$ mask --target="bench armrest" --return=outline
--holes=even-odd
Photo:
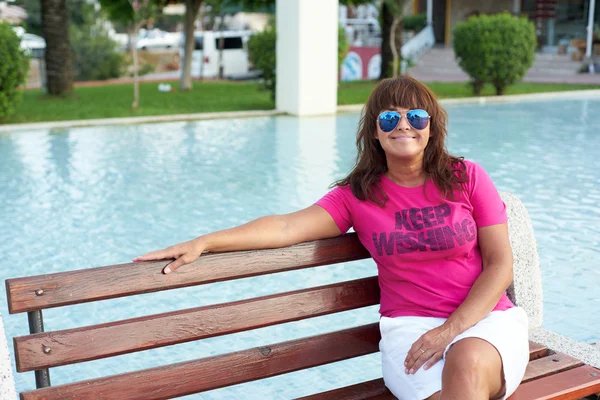
[[[566,354],[596,368],[600,368],[600,348],[593,346],[590,344],[584,343],[545,329],[543,327],[530,330],[529,337],[530,340],[539,344],[545,346],[554,351]]]

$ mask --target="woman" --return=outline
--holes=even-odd
[[[228,251],[283,247],[302,242],[339,236],[353,227],[377,264],[381,293],[380,320],[383,375],[387,387],[400,399],[504,399],[514,392],[523,377],[529,356],[528,346],[527,317],[523,309],[514,306],[504,293],[512,280],[512,253],[508,237],[506,208],[489,176],[476,164],[448,154],[445,145],[447,115],[426,86],[409,77],[381,81],[369,98],[359,125],[357,140],[358,152],[357,163],[347,178],[336,183],[336,187],[315,204],[303,210],[286,215],[263,217],[238,227],[213,233],[133,259],[139,261],[175,258],[163,271],[167,274],[195,260],[205,251]]]

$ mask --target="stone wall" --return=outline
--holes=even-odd
[[[12,371],[10,357],[1,314],[0,315],[0,400],[12,400],[16,399],[16,395]]]

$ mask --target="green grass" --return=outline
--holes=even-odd
[[[16,114],[0,123],[17,123],[140,116],[178,114],[223,111],[268,110],[274,108],[269,92],[260,89],[258,83],[242,82],[195,82],[192,92],[177,91],[168,93],[158,92],[157,83],[141,83],[140,88],[140,108],[132,112],[133,85],[129,84],[88,87],[76,87],[70,96],[62,98],[53,98],[43,95],[37,90],[24,91],[23,100],[18,107]],[[338,101],[339,105],[364,103],[377,83],[373,81],[360,82],[343,82],[339,84]],[[600,88],[599,85],[542,84],[520,83],[509,88],[506,94],[518,94]],[[435,82],[427,85],[441,98],[460,98],[472,96],[469,85],[465,83],[449,83]],[[493,88],[489,86],[484,89],[484,95],[494,95]],[[175,81],[172,85],[176,90],[178,85]]]
[[[140,107],[135,111],[130,110],[133,99],[133,85],[129,84],[88,87],[76,87],[70,96],[62,98],[53,98],[43,95],[39,90],[29,90],[24,92],[23,99],[14,115],[1,123],[16,123],[50,121],[141,116],[224,111],[258,110],[273,109],[269,92],[258,90],[258,85],[254,83],[204,82],[194,84],[192,92],[177,91],[166,93],[159,92],[157,83],[140,83]],[[174,88],[178,88],[178,83],[171,83]]]
[[[338,104],[342,105],[349,104],[357,104],[364,103],[375,86],[377,82],[369,81],[363,81],[359,82],[344,82],[340,83],[338,94]],[[526,83],[519,83],[507,88],[506,95],[536,93],[545,92],[579,90],[590,89],[600,89],[600,85],[564,84],[548,84]],[[438,99],[453,98],[461,98],[472,97],[472,89],[468,83],[438,82],[432,82],[426,84],[436,95]],[[486,85],[482,93],[483,96],[491,96],[495,95],[495,89],[490,85]]]

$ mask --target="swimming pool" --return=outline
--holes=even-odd
[[[127,262],[133,256],[271,213],[286,213],[309,205],[325,193],[329,184],[347,172],[354,162],[357,113],[345,113],[335,117],[295,118],[288,116],[111,127],[60,129],[0,134],[0,250],[3,256],[0,279]],[[512,191],[524,201],[532,218],[540,253],[544,283],[545,324],[550,329],[583,341],[600,340],[600,314],[589,311],[600,307],[600,139],[600,98],[493,104],[448,104],[451,152],[481,163],[502,191]],[[371,260],[138,296],[44,312],[47,329],[57,329],[229,301],[373,275],[376,271]],[[370,308],[211,339],[50,370],[53,385],[69,382],[71,374],[83,379],[192,359],[300,337],[378,320],[377,307]],[[194,396],[188,398],[203,399],[242,398],[246,399],[291,398],[381,376],[378,354]],[[0,301],[8,337],[26,334],[26,315],[8,316],[4,289]],[[16,374],[17,390],[34,388],[33,373]],[[134,310],[125,315],[120,309]]]

